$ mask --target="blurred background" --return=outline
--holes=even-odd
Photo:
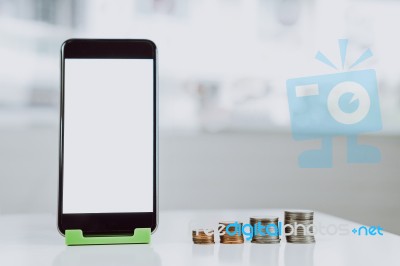
[[[159,50],[160,96],[160,209],[257,208],[299,208],[314,209],[370,225],[380,225],[389,231],[399,234],[400,204],[399,154],[400,142],[400,40],[396,31],[400,21],[400,1],[384,0],[178,0],[0,0],[0,213],[55,213],[57,204],[59,99],[60,83],[60,46],[67,38],[147,38],[155,41]],[[349,38],[348,59],[353,62],[365,49],[370,48],[375,55],[355,69],[375,68],[378,78],[383,127],[380,132],[363,136],[360,141],[380,147],[383,161],[379,164],[361,165],[347,164],[345,138],[334,139],[334,167],[330,169],[300,169],[296,160],[300,152],[321,145],[319,140],[297,142],[292,140],[285,83],[288,78],[336,73],[313,58],[319,49],[333,62],[339,65],[340,59],[337,40],[341,38]]]

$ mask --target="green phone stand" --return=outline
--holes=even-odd
[[[151,228],[135,228],[133,236],[103,236],[87,237],[83,236],[82,230],[65,230],[65,242],[67,246],[80,245],[101,245],[124,244],[146,244],[150,243],[151,237]]]

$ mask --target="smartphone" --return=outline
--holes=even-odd
[[[58,229],[63,236],[68,229],[81,229],[84,235],[133,235],[135,228],[151,228],[152,232],[156,229],[158,217],[158,125],[157,52],[156,45],[150,40],[116,39],[71,39],[64,42],[61,48],[61,84],[60,117],[58,221]]]

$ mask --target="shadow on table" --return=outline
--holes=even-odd
[[[192,247],[192,254],[193,258],[198,258],[213,257],[214,255],[214,250],[215,246],[214,244],[208,245],[199,245],[193,244]]]
[[[250,265],[259,265],[278,266],[279,264],[279,253],[280,245],[278,244],[258,244],[252,243],[250,246]]]
[[[124,265],[146,265],[161,266],[161,261],[159,256],[150,245],[144,245],[136,244],[134,245],[109,245],[87,246],[76,246],[66,247],[66,249],[57,256],[53,262],[53,266],[97,266]]]
[[[238,264],[238,265],[242,264],[243,257],[244,245],[242,244],[220,244],[218,254],[218,258],[220,263],[234,264]]]
[[[314,248],[315,244],[296,244],[286,243],[284,251],[284,258],[285,266],[313,266],[314,264]]]

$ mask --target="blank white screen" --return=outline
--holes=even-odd
[[[104,213],[127,212],[153,212],[153,59],[65,59],[64,146],[63,207],[63,213]]]

